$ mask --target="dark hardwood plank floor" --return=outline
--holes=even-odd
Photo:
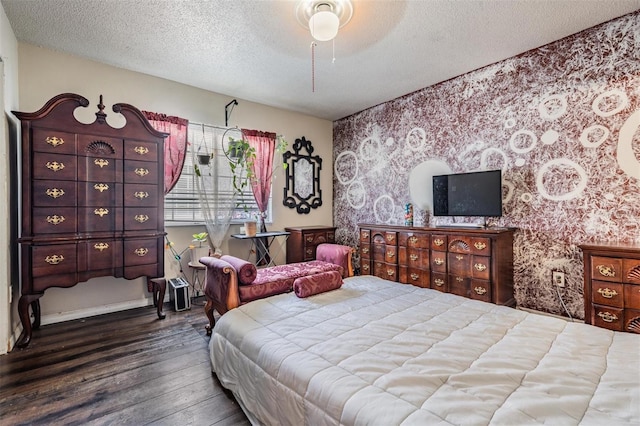
[[[153,307],[147,307],[44,326],[34,332],[30,345],[24,349],[15,349],[9,354],[0,357],[0,425],[148,425],[246,425],[250,424],[232,396],[224,391],[217,379],[211,372],[205,326],[208,322],[203,311],[203,298],[195,298],[191,310],[175,312],[169,304],[165,305],[166,320],[158,320]]]

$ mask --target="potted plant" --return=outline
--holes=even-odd
[[[192,234],[193,238],[192,243],[196,243],[190,245],[189,248],[191,252],[191,262],[196,263],[202,265],[198,260],[203,257],[209,256],[209,246],[207,236],[208,238],[208,233],[204,232],[200,232],[202,233]]]

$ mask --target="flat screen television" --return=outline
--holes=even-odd
[[[433,216],[474,216],[497,217],[502,216],[502,187],[501,170],[484,171],[433,176]]]

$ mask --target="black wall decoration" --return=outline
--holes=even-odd
[[[314,150],[311,143],[304,136],[295,140],[293,147],[294,152],[288,151],[283,154],[283,160],[286,165],[286,182],[284,190],[284,195],[283,204],[290,208],[295,208],[299,214],[308,214],[310,210],[318,207],[322,205],[322,193],[320,187],[320,172],[322,164],[322,159],[317,155],[312,155]]]

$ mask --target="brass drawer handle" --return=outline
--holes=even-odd
[[[386,235],[386,239],[388,242],[392,242],[394,240],[395,236],[393,235]]]
[[[483,295],[487,293],[487,289],[483,287],[477,286],[479,287],[475,287],[474,290],[478,295]]]
[[[369,265],[368,264],[364,264],[363,266],[362,264],[362,269],[366,271],[370,270],[369,269]]]
[[[109,248],[109,244],[107,243],[96,243],[95,245],[94,243],[94,248],[100,251],[101,252],[106,249]]]
[[[367,247],[363,247],[362,249],[362,253],[367,254],[369,253],[369,248]]]
[[[61,138],[59,138],[54,136],[52,137],[48,137],[45,139],[46,143],[54,147],[60,146],[60,145],[64,144],[64,140]]]
[[[456,255],[456,259],[460,261],[464,259],[464,256],[460,255]]]
[[[616,315],[609,312],[599,312],[598,315],[604,322],[610,323],[617,320],[618,318]]]
[[[369,239],[369,237],[370,235],[368,231],[362,231],[361,236],[362,239]]]
[[[144,155],[148,153],[149,151],[150,150],[146,147],[141,146],[137,146],[134,148],[134,152],[138,153],[140,155]]]
[[[63,216],[54,215],[52,216],[47,216],[46,221],[51,224],[56,225],[57,225],[65,221],[65,217]]]
[[[146,255],[149,251],[149,249],[141,247],[142,248],[138,248],[133,252],[140,257],[142,257]]]
[[[47,162],[46,165],[47,168],[55,172],[57,172],[64,169],[65,167],[63,163],[61,162],[54,161],[52,162]]]
[[[443,259],[439,258],[435,258],[434,261],[435,264],[437,265],[441,265],[445,263]]]
[[[94,214],[100,216],[101,218],[104,216],[109,214],[109,210],[104,208],[100,208],[98,209],[94,209]]]
[[[475,242],[474,245],[475,248],[479,250],[482,250],[486,248],[488,246],[485,243],[481,242]]]
[[[460,282],[464,281],[464,278],[460,277],[456,277],[456,281]]]
[[[486,270],[487,268],[487,266],[483,264],[479,263],[475,263],[477,264],[474,264],[474,268],[478,271],[481,272]]]
[[[149,220],[149,216],[147,215],[135,215],[133,219],[140,223],[143,223]]]
[[[439,246],[437,247],[444,245],[444,240],[440,239],[436,239],[433,241],[434,245]]]
[[[149,197],[149,196],[148,192],[145,192],[139,191],[134,193],[134,197],[139,199],[141,200],[145,198]]]
[[[391,259],[394,258],[395,254],[395,252],[391,251],[387,251],[387,257]]]
[[[48,188],[46,191],[46,195],[47,195],[55,199],[56,199],[64,195],[65,194],[64,190],[56,188]]]
[[[601,275],[607,277],[614,277],[616,276],[614,268],[610,266],[604,265],[597,265],[596,267]]]
[[[418,260],[419,256],[415,254],[412,254],[409,256],[411,261],[415,261]]]
[[[607,288],[599,288],[597,291],[598,293],[602,295],[602,297],[610,299],[619,294],[614,290]]]
[[[102,168],[109,165],[109,161],[105,159],[95,159],[93,163],[101,168]]]
[[[391,269],[387,269],[387,274],[388,276],[392,276],[395,275],[395,271]]]
[[[311,256],[313,253],[313,248],[307,248],[305,251],[305,253],[309,256]]]
[[[439,287],[443,286],[444,284],[444,280],[438,278],[434,280],[434,284]]]
[[[143,177],[149,174],[149,170],[144,168],[136,168],[134,171],[135,174],[141,177]]]
[[[94,189],[102,193],[103,192],[109,189],[109,185],[104,183],[100,183],[98,184],[94,184]]]
[[[62,255],[53,255],[49,256],[46,256],[44,261],[51,265],[56,265],[64,261],[64,256]]]
[[[409,242],[412,244],[414,244],[418,242],[418,238],[416,236],[412,236],[409,238]]]
[[[306,238],[306,242],[311,243],[313,242],[314,238],[313,236],[307,236]]]
[[[419,279],[419,275],[415,273],[412,273],[410,276],[413,281],[415,281]]]

